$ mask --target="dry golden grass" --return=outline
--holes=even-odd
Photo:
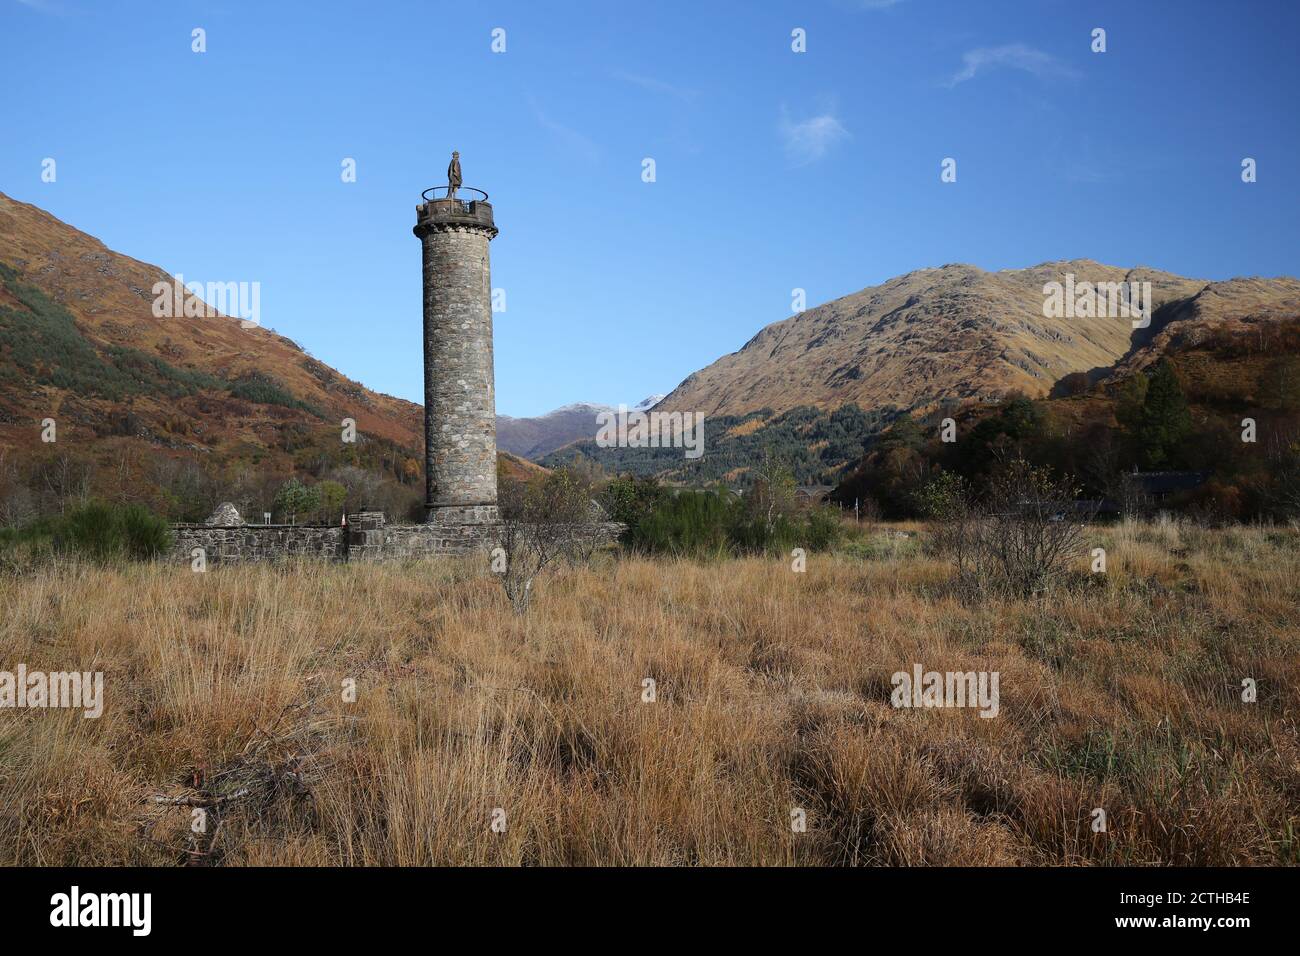
[[[1298,862],[1300,755],[1295,723],[1300,670],[1300,545],[1294,532],[1125,525],[1093,533],[1108,550],[1109,573],[1079,578],[1041,604],[954,594],[945,565],[913,551],[870,560],[811,556],[804,575],[773,559],[709,564],[612,558],[545,578],[528,617],[515,618],[492,577],[451,561],[368,567],[312,564],[218,569],[62,566],[0,581],[0,669],[103,670],[106,710],[98,721],[67,711],[0,711],[0,864],[400,864],[1254,864]],[[999,670],[1002,711],[990,720],[971,710],[894,710],[888,677],[916,662],[934,670]],[[151,796],[232,793],[233,781],[254,781],[253,796],[211,811],[207,835],[190,833],[191,810],[150,804]],[[1258,703],[1240,701],[1241,678],[1258,680]],[[1107,810],[1108,833],[1091,832],[1094,807]],[[807,811],[808,832],[792,833],[791,809]],[[657,701],[642,703],[642,680],[656,680]],[[489,829],[494,808],[506,811],[505,833]],[[342,700],[341,683],[356,679],[356,703]]]

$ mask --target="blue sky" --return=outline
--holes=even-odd
[[[497,411],[532,415],[572,401],[635,402],[744,344],[762,326],[791,314],[791,289],[805,288],[810,307],[917,268],[962,261],[997,270],[1075,256],[1213,278],[1300,273],[1300,192],[1297,187],[1300,3],[864,0],[782,2],[264,2],[260,0],[0,0],[0,72],[7,88],[0,120],[0,191],[40,206],[124,253],[200,281],[260,281],[262,321],[366,386],[420,401],[420,245],[410,232],[421,189],[444,181],[449,151],[460,149],[466,183],[490,192],[502,234],[492,243],[493,285],[506,291],[506,311],[495,316]],[[957,159],[957,183],[939,181],[943,158]],[[1241,182],[1242,158],[1257,160],[1258,182]],[[43,158],[57,159],[57,182],[40,181]],[[191,52],[193,28],[207,31],[207,53]],[[1090,52],[1094,27],[1106,29],[1106,53]],[[356,159],[357,183],[341,182],[341,162]],[[806,30],[807,52],[791,51],[793,29]],[[505,29],[506,52],[491,52],[493,29]],[[656,161],[656,182],[641,181],[645,157]]]

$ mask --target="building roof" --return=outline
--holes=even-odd
[[[802,485],[795,488],[796,495],[804,495],[810,497],[823,497],[830,494],[834,489],[834,485]]]

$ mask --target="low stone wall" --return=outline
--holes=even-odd
[[[240,563],[248,561],[263,561],[302,556],[346,560],[346,546],[343,527],[286,526],[229,526],[180,525],[173,528],[176,539],[172,555],[178,560],[188,562],[195,558],[195,549],[202,549],[204,561],[208,564]]]
[[[201,549],[204,561],[209,565],[270,561],[299,557],[316,557],[330,560],[364,562],[399,560],[438,555],[461,555],[490,550],[498,544],[501,524],[460,524],[387,525],[382,512],[364,512],[347,516],[347,526],[240,525],[236,526],[174,525],[176,538],[171,559],[188,563],[195,559],[195,549]],[[600,544],[612,543],[625,528],[621,523],[608,522],[593,526],[588,533]]]

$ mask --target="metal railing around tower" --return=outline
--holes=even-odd
[[[440,206],[455,204],[465,215],[473,215],[476,204],[480,202],[487,202],[488,194],[481,190],[472,187],[458,186],[456,190],[458,195],[454,197],[449,195],[450,186],[435,186],[423,191],[421,195],[425,203],[437,202]],[[459,193],[468,193],[473,195],[468,199],[462,199]]]

